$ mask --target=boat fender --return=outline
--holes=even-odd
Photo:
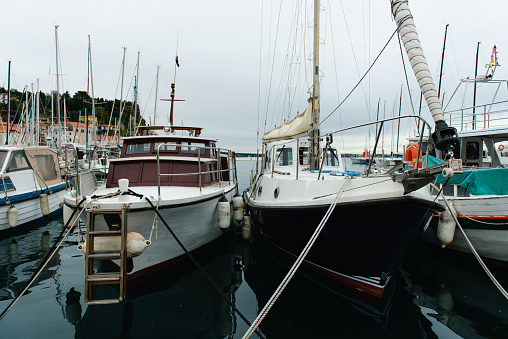
[[[242,229],[242,238],[245,240],[250,240],[251,238],[251,218],[249,215],[245,215],[244,217]]]
[[[127,232],[127,258],[131,258],[136,257],[142,254],[146,247],[150,245],[150,241],[145,239],[142,235],[136,232]],[[103,237],[94,239],[94,250],[99,251],[120,251],[121,247],[121,240],[119,235],[114,237]],[[86,254],[86,245],[87,247],[86,240],[82,245],[78,245],[78,249],[82,251]]]
[[[43,193],[39,196],[41,212],[43,216],[48,216],[50,212],[49,207],[49,202],[47,194]]]
[[[224,195],[223,195],[217,204],[217,212],[218,224],[219,228],[224,229],[225,229],[229,228],[231,219],[231,209],[229,201],[226,199]]]
[[[454,174],[454,172],[452,168],[443,168],[442,173],[443,176],[448,178],[453,176]]]
[[[10,227],[13,228],[18,226],[18,209],[13,205],[12,204],[8,210],[8,222]]]
[[[442,248],[444,248],[453,241],[456,226],[454,218],[452,214],[456,216],[457,212],[451,203],[449,203],[451,211],[447,208],[440,215],[437,228],[436,236],[441,244]]]
[[[244,216],[243,201],[243,197],[237,193],[233,196],[232,200],[233,206],[233,219],[238,222],[240,222],[243,220]]]

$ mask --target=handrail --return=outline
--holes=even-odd
[[[229,172],[228,180],[228,184],[231,185],[231,176],[236,170],[236,161],[231,161],[235,154],[236,153],[230,150],[225,149],[223,150],[227,152],[226,156],[228,160],[228,164],[233,164],[233,167],[230,166],[226,169],[221,169],[221,161],[222,157],[221,148],[214,147],[208,146],[188,146],[190,147],[194,147],[197,149],[198,167],[198,172],[186,173],[160,173],[160,149],[162,146],[175,145],[171,143],[161,143],[157,145],[156,161],[157,159],[157,172],[158,194],[160,198],[160,188],[161,190],[160,178],[163,176],[185,176],[198,175],[198,184],[201,192],[203,186],[202,181],[202,175],[207,174],[216,173],[218,181],[219,189],[221,186],[222,172]],[[216,162],[217,166],[217,170],[209,171],[202,171],[201,168],[201,149],[208,149],[212,151],[215,150],[217,153]],[[214,160],[211,156],[206,159]],[[236,183],[236,178],[233,182]],[[213,151],[209,153],[212,155]]]
[[[422,149],[422,142],[425,129],[428,131],[428,135],[432,135],[432,129],[430,125],[426,120],[419,116],[413,115],[402,115],[402,116],[387,118],[379,120],[356,125],[336,130],[326,134],[330,135],[336,134],[354,129],[365,127],[372,125],[381,124],[376,140],[376,145],[381,133],[381,131],[385,122],[387,122],[405,119],[413,119],[420,120],[422,123],[421,131],[419,141],[419,149]],[[287,140],[280,140],[267,143],[263,143],[263,147],[266,148],[265,152],[272,152],[271,167],[271,172],[272,178],[274,173],[279,173],[275,169],[275,149],[281,145],[293,142],[296,140],[297,144],[296,157],[296,180],[298,180],[298,173],[300,157],[299,151],[300,139],[310,137],[307,135]],[[267,159],[263,159],[263,163],[262,168],[264,168]],[[277,146],[267,147],[268,144],[275,144],[276,142]],[[426,153],[429,154],[428,145],[427,147]],[[318,178],[320,175],[321,171],[319,171]],[[375,153],[374,151],[372,156],[374,157]],[[326,156],[323,153],[323,158]]]

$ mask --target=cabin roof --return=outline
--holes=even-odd
[[[162,140],[160,139],[173,140],[186,140],[195,142],[200,141],[210,141],[217,142],[217,139],[198,137],[185,136],[171,135],[142,135],[144,136],[139,136],[125,137],[121,138],[125,141],[138,140],[157,139]]]

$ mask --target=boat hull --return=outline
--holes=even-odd
[[[13,194],[9,195],[9,204],[7,204],[4,198],[0,204],[0,236],[7,236],[10,232],[20,230],[48,217],[62,212],[62,208],[61,201],[66,193],[65,184],[60,184],[58,185],[50,186],[51,193],[48,196],[49,215],[45,217],[42,213],[41,208],[40,198],[39,198],[41,191],[28,192],[21,194]],[[15,206],[18,211],[18,224],[14,227],[9,227],[8,212],[11,206]]]
[[[155,275],[158,271],[175,263],[187,259],[187,255],[177,241],[166,227],[146,200],[135,196],[126,196],[121,198],[98,200],[93,207],[97,214],[102,210],[116,210],[121,211],[121,206],[128,204],[129,208],[127,215],[127,231],[138,233],[151,242],[140,255],[129,260],[128,267],[129,280],[134,283]],[[218,227],[217,210],[217,204],[222,195],[222,191],[218,191],[213,194],[202,196],[198,194],[192,197],[188,197],[185,202],[178,202],[161,200],[159,204],[155,198],[149,197],[154,206],[156,206],[161,216],[188,251],[192,253],[203,250],[217,241],[225,233]],[[108,229],[113,223],[118,222],[120,218],[106,220],[103,216],[97,215],[94,228],[99,231]],[[236,191],[235,186],[231,185],[224,192],[224,196],[230,201]],[[69,218],[75,204],[66,204],[65,218]],[[87,214],[81,214],[80,219],[86,224]],[[113,260],[114,264],[118,266],[119,260]]]
[[[500,262],[508,263],[508,196],[500,196],[490,195],[488,196],[454,197],[447,197],[448,202],[451,203],[457,212],[457,218],[465,233],[480,256]],[[462,232],[456,227],[453,240],[446,248],[473,256],[472,252]],[[440,245],[439,241],[436,236],[439,222],[439,216],[435,215],[433,219],[431,225],[423,238],[425,242],[436,245]]]
[[[338,204],[306,258],[305,264],[316,273],[326,276],[376,296],[380,297],[389,279],[413,241],[421,237],[432,217],[433,213],[429,208],[429,201],[408,196],[396,198]],[[250,206],[250,211],[263,238],[279,250],[296,258],[300,254],[328,209],[330,205],[269,209]],[[382,218],[386,214],[390,218]]]

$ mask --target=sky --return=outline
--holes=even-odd
[[[120,98],[120,71],[125,46],[124,99],[133,100],[133,80],[139,51],[139,100],[143,116],[148,122],[154,119],[156,67],[160,66],[158,99],[169,98],[171,82],[176,82],[176,97],[185,101],[175,103],[175,125],[203,126],[203,136],[219,139],[219,146],[241,152],[254,152],[264,131],[281,124],[305,109],[310,76],[312,1],[275,0],[171,1],[94,1],[80,2],[49,0],[43,1],[3,1],[0,6],[0,27],[2,35],[0,86],[7,87],[7,62],[11,60],[11,87],[21,91],[24,87],[38,84],[41,91],[48,93],[56,89],[55,28],[57,24],[61,80],[60,91],[74,92],[87,89],[88,73],[88,43],[90,35],[94,96],[109,99]],[[478,74],[485,73],[493,45],[497,45],[500,67],[496,69],[495,78],[507,80],[508,40],[505,24],[508,2],[495,0],[486,3],[470,0],[410,0],[409,4],[434,81],[438,85],[445,27],[448,23],[447,39],[441,90],[446,101],[454,91],[460,79],[474,76],[476,51],[479,42]],[[320,34],[321,118],[327,117],[349,93],[387,42],[395,29],[388,0],[322,1]],[[412,113],[398,42],[394,37],[361,86],[323,124],[322,132],[333,131],[380,117],[388,117],[398,114],[398,103],[402,85],[401,115]],[[360,130],[348,134],[346,143],[354,152],[373,145],[372,131]],[[419,90],[405,58],[414,110],[418,111]],[[158,124],[168,124],[169,103],[159,100],[157,104]],[[406,135],[414,134],[414,125],[403,124],[400,131]],[[478,101],[485,100],[492,90],[479,88]],[[432,124],[432,120],[424,103],[421,116]],[[472,105],[470,93],[459,96]],[[175,67],[175,55],[179,56],[180,67]],[[389,145],[395,139],[383,139]]]

